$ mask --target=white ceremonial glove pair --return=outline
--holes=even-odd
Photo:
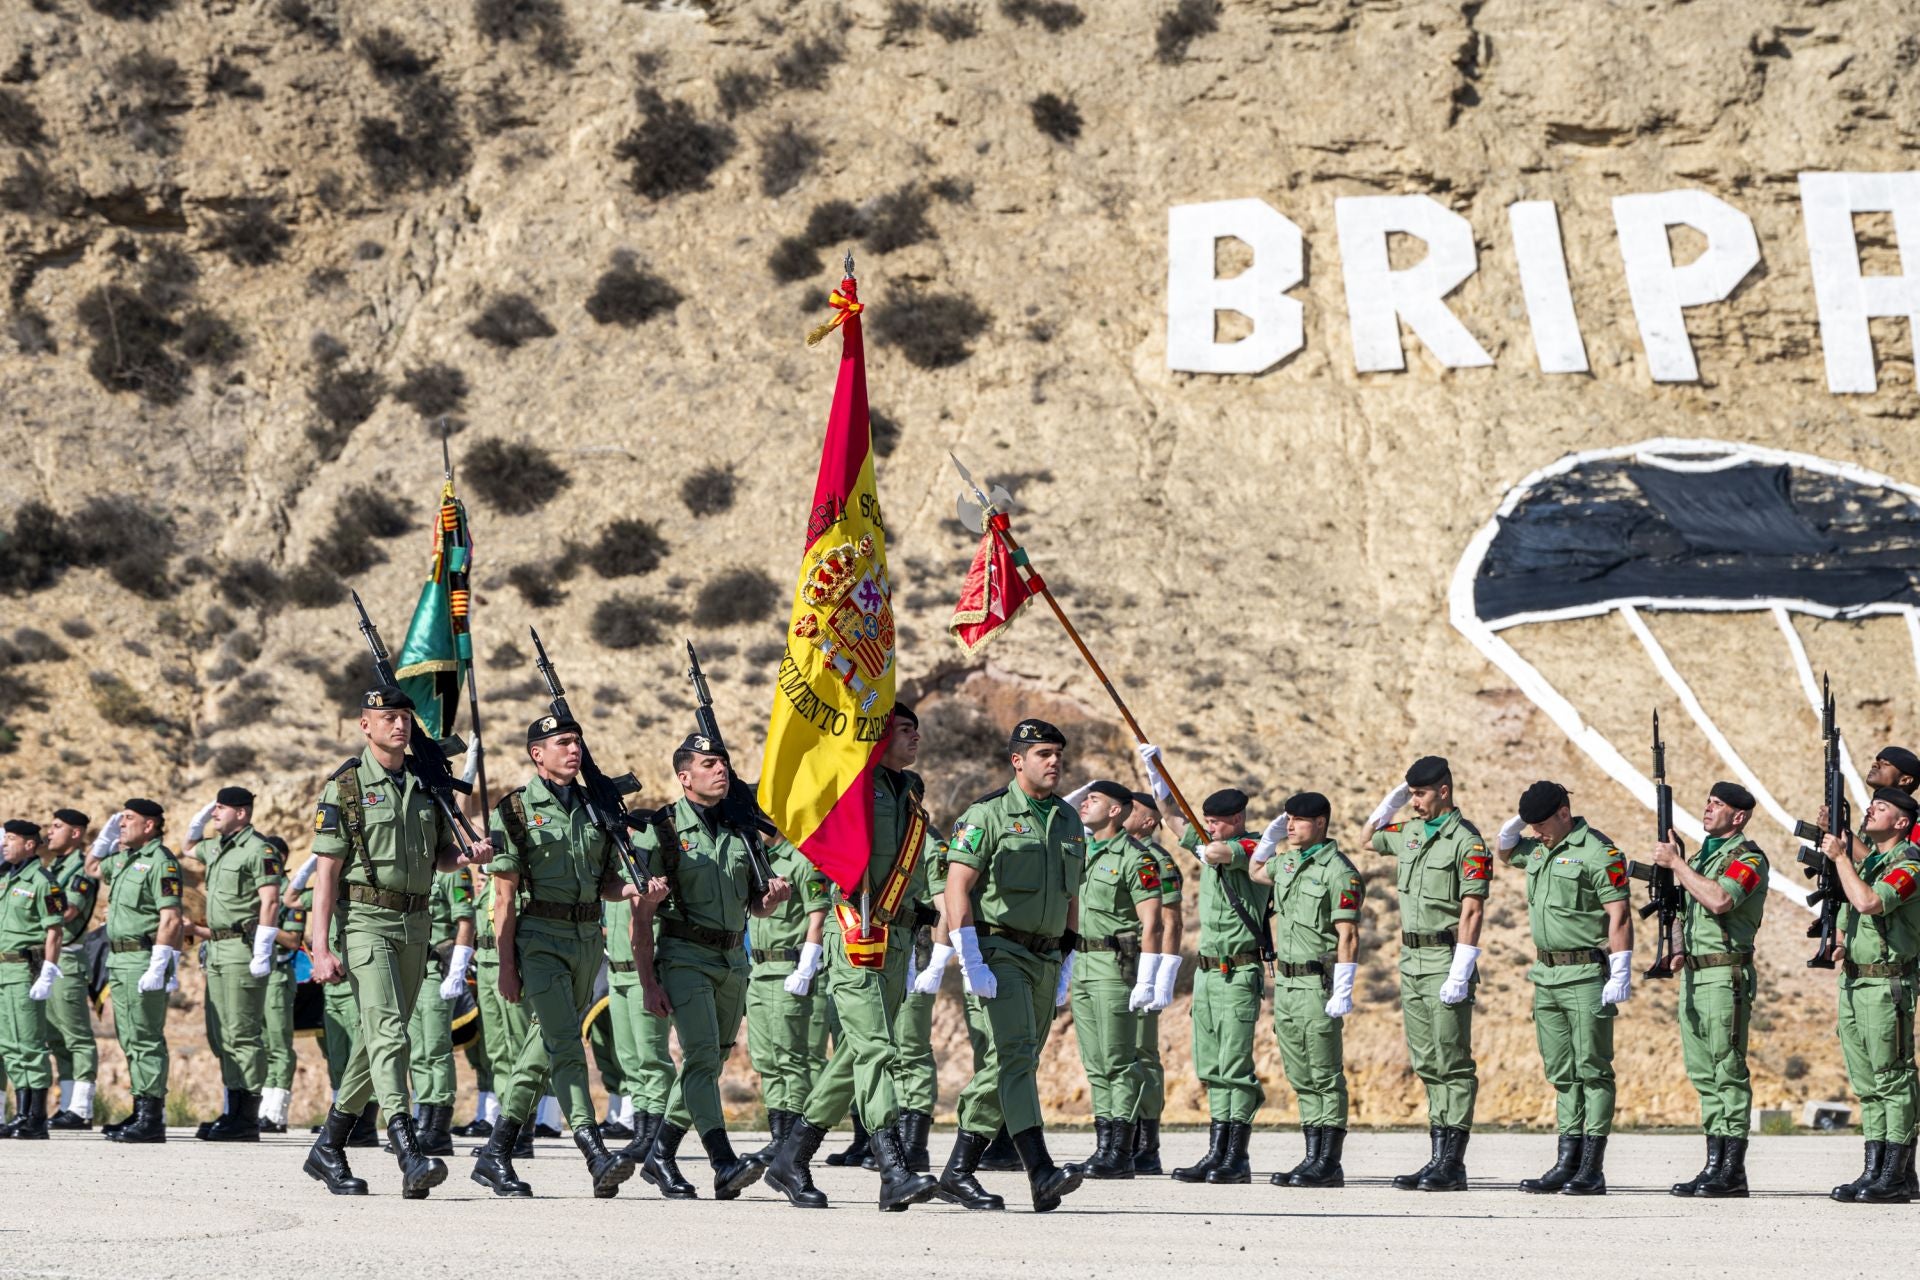
[[[1624,1003],[1631,998],[1631,969],[1632,953],[1628,951],[1610,953],[1608,959],[1609,979],[1603,989],[1601,1000],[1603,1005],[1616,1005]]]
[[[963,974],[963,985],[966,993],[984,999],[997,997],[997,979],[986,963],[979,947],[976,928],[970,926],[952,931],[952,936],[960,957]]]
[[[138,981],[137,988],[141,993],[152,993],[172,988],[168,986],[172,965],[179,955],[178,951],[171,947],[155,943],[151,950],[149,966]]]
[[[1352,994],[1357,970],[1357,963],[1336,963],[1331,994],[1325,1006],[1325,1012],[1329,1017],[1342,1018],[1353,1010]]]
[[[1368,825],[1376,829],[1387,823],[1389,819],[1408,803],[1410,796],[1410,789],[1404,782],[1393,788],[1369,816]]]
[[[1143,953],[1140,957],[1136,981],[1129,995],[1128,1010],[1136,1013],[1148,1011],[1152,1005],[1157,968],[1163,957],[1157,953]]]
[[[955,949],[948,944],[934,943],[927,967],[919,973],[912,983],[911,989],[915,994],[934,995],[938,993],[946,968],[955,954]]]
[[[455,943],[451,951],[448,974],[439,987],[439,996],[443,1001],[450,1002],[457,1000],[466,983],[467,972],[475,954],[475,948]]]
[[[1273,856],[1279,846],[1286,838],[1288,819],[1284,814],[1271,821],[1263,832],[1251,856],[1251,862],[1256,865],[1265,863]]]
[[[273,954],[278,931],[272,926],[255,925],[249,971],[253,977],[267,977],[271,970]]]
[[[1162,953],[1156,973],[1154,1000],[1148,1009],[1153,1012],[1160,1012],[1167,1008],[1173,998],[1177,976],[1182,964],[1182,956],[1171,953]]]
[[[30,988],[29,995],[32,1001],[42,1002],[50,998],[55,980],[62,976],[62,972],[56,963],[51,960],[44,960],[39,975]]]
[[[1516,814],[1504,823],[1498,833],[1497,842],[1498,848],[1502,851],[1510,850],[1516,846],[1526,825],[1523,819]]]
[[[819,970],[824,952],[821,943],[806,942],[802,944],[800,957],[793,972],[784,980],[783,986],[788,995],[805,996],[809,994],[812,980]]]
[[[1454,948],[1449,974],[1439,991],[1439,998],[1444,1005],[1455,1005],[1466,1000],[1470,992],[1470,984],[1481,952],[1479,948],[1457,942]]]
[[[1137,751],[1147,775],[1148,789],[1157,801],[1164,801],[1170,798],[1171,790],[1161,773],[1157,761],[1161,750],[1157,746],[1150,744],[1139,744]]]

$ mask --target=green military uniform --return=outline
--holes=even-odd
[[[58,963],[62,972],[46,1005],[49,1041],[60,1081],[92,1086],[97,1076],[98,1051],[92,1024],[90,991],[82,940],[89,927],[99,891],[99,881],[86,873],[86,850],[76,849],[63,856],[54,866],[53,876],[64,892],[67,906],[75,912],[73,919],[63,924],[62,947]]]
[[[322,1045],[328,1068],[329,1084],[337,1096],[360,1035],[360,1018],[358,1002],[349,981],[323,985]],[[342,915],[336,911],[330,926],[329,948],[335,956],[345,957],[345,945]],[[310,912],[311,890],[305,903]],[[303,921],[303,933],[308,923]]]
[[[513,1088],[501,1100],[503,1115],[523,1125],[533,1122],[541,1094],[540,1079],[549,1073],[570,1127],[578,1133],[598,1122],[590,1090],[582,1028],[603,957],[602,894],[615,882],[617,855],[608,837],[588,820],[586,807],[573,787],[557,787],[538,776],[496,804],[492,822],[496,854],[491,866],[495,875],[515,874],[521,884],[514,943],[522,991],[521,1002],[533,1025],[514,1056]]]
[[[1144,1080],[1138,1117],[1144,1121],[1158,1121],[1165,1109],[1165,1077],[1160,1048],[1160,1011],[1150,1010],[1138,1014],[1137,1052]],[[1163,911],[1182,909],[1184,897],[1184,880],[1178,865],[1168,851],[1157,842],[1134,839],[1154,857],[1161,885],[1161,903]]]
[[[108,970],[115,1028],[128,1065],[131,1092],[137,1097],[165,1101],[171,1059],[164,1033],[168,991],[140,992],[137,984],[148,968],[162,910],[181,907],[182,873],[176,856],[157,837],[137,849],[122,849],[100,860],[101,879],[109,894],[106,926],[109,949]]]
[[[675,1073],[669,1048],[672,1020],[647,1013],[628,929],[630,911],[622,904],[618,909],[606,911],[605,947],[609,970],[610,1012],[615,1048],[627,1095],[639,1115],[651,1117],[663,1116]],[[658,917],[650,925],[657,944]]]
[[[1605,836],[1577,817],[1566,839],[1551,848],[1536,838],[1521,838],[1510,863],[1525,872],[1530,927],[1538,958],[1528,975],[1534,987],[1533,1009],[1537,1040],[1547,1078],[1557,1092],[1557,1130],[1563,1137],[1605,1137],[1610,1133],[1615,1101],[1615,1079],[1612,1062],[1615,1007],[1601,1002],[1608,975],[1608,905],[1628,898],[1624,858]]]
[[[266,1084],[265,1012],[268,977],[254,977],[250,968],[263,888],[278,888],[285,882],[282,855],[250,825],[228,836],[209,836],[196,847],[206,866],[206,922],[213,935],[204,952],[207,987],[205,1018],[209,1048],[220,1061],[223,1081],[229,1092],[259,1095]]]
[[[459,923],[474,921],[473,895],[466,870],[436,873],[430,895],[429,949],[437,959],[426,967],[409,1022],[410,1080],[416,1105],[423,1107],[451,1107],[457,1087],[452,1040],[453,1003],[442,999],[439,988],[446,976],[447,958]]]
[[[816,999],[825,999],[824,993],[790,994],[784,986],[800,958],[813,914],[827,910],[828,896],[825,879],[799,851],[787,845],[771,863],[772,874],[789,880],[794,893],[768,917],[748,920],[751,967],[746,998],[749,1056],[760,1078],[763,1102],[768,1112],[800,1113],[820,1065],[813,1052]]]
[[[268,979],[264,1027],[264,1036],[267,1059],[265,1089],[291,1091],[297,1062],[295,1047],[295,1000],[298,984],[292,971],[296,950],[276,944]],[[306,904],[283,899],[277,920],[280,932],[304,935],[307,914]]]
[[[481,1011],[481,1033],[494,1068],[494,1084],[504,1109],[505,1099],[521,1086],[536,1099],[545,1094],[551,1063],[537,1058],[529,1062],[529,1078],[521,1084],[515,1081],[522,1049],[532,1042],[537,1043],[524,995],[520,1003],[509,1003],[500,996],[498,988],[499,956],[493,922],[494,878],[483,867],[476,905],[475,979],[477,1000]]]
[[[40,973],[47,931],[61,924],[66,905],[65,893],[52,872],[33,859],[22,865],[0,889],[0,1064],[15,1090],[47,1090],[52,1082],[45,1002],[31,998],[30,990]]]
[[[1708,838],[1690,863],[1691,868],[1726,891],[1734,903],[1728,912],[1716,916],[1687,894],[1683,922],[1684,960],[1678,1014],[1685,1067],[1700,1099],[1703,1130],[1708,1137],[1748,1137],[1753,1095],[1747,1062],[1748,1035],[1757,985],[1753,956],[1765,906],[1770,869],[1767,855],[1741,832],[1730,837]]]
[[[1838,994],[1838,1028],[1850,1083],[1861,1104],[1861,1129],[1864,1140],[1902,1146],[1914,1143],[1916,1132],[1916,1087],[1914,1049],[1916,959],[1920,953],[1920,849],[1903,840],[1885,852],[1874,851],[1860,864],[1859,873],[1883,906],[1880,915],[1862,915],[1847,902],[1840,905],[1837,930],[1843,946],[1843,972]]]
[[[1033,799],[1015,785],[976,800],[960,817],[948,845],[947,865],[968,866],[978,873],[969,897],[982,957],[996,978],[994,998],[966,997],[968,1022],[979,1030],[983,1059],[958,1100],[959,1127],[974,1134],[994,1134],[1003,1124],[1014,1135],[1043,1125],[1036,1074],[1039,1051],[1052,1022],[1061,957],[1072,941],[1065,937],[1069,913],[1085,877],[1085,830],[1077,814],[1059,798]]]
[[[1093,1117],[1131,1125],[1141,1117],[1143,1096],[1149,1079],[1141,1051],[1141,1015],[1128,1007],[1137,980],[1142,950],[1138,904],[1159,901],[1163,895],[1158,860],[1146,846],[1124,832],[1106,840],[1094,839],[1089,846],[1081,888],[1078,927],[1081,945],[1073,975],[1072,1014],[1081,1061],[1089,1083]]]
[[[410,770],[389,774],[368,748],[330,777],[316,816],[315,855],[344,861],[335,909],[341,917],[345,968],[359,1011],[359,1036],[343,1074],[335,1108],[356,1113],[374,1098],[390,1118],[408,1115],[409,1059],[408,1023],[426,971],[430,923],[430,899],[437,857],[456,848],[451,828]]]
[[[1271,898],[1271,887],[1249,879],[1250,855],[1258,841],[1245,835],[1233,837],[1228,843],[1238,846],[1229,864],[1202,867],[1198,908],[1200,931],[1192,1001],[1193,1061],[1197,1077],[1207,1087],[1210,1116],[1215,1124],[1250,1124],[1264,1100],[1264,1091],[1254,1070],[1254,1036],[1264,992],[1258,940],[1235,912],[1222,881],[1230,882],[1246,912],[1256,923],[1264,918]],[[1202,843],[1200,833],[1189,828],[1181,838],[1182,846],[1194,851]]]
[[[1379,827],[1370,839],[1375,851],[1398,859],[1397,884],[1401,918],[1400,984],[1403,1020],[1410,1061],[1425,1089],[1430,1127],[1471,1130],[1477,1095],[1477,1070],[1471,1038],[1477,971],[1469,981],[1467,998],[1451,1006],[1440,999],[1440,990],[1449,977],[1463,898],[1487,896],[1492,875],[1487,846],[1478,829],[1455,808],[1433,819],[1415,819]]]
[[[1323,840],[1306,849],[1277,851],[1268,865],[1274,884],[1276,979],[1273,1007],[1275,1033],[1287,1079],[1298,1095],[1301,1125],[1343,1130],[1347,1127],[1348,1091],[1344,1071],[1342,1020],[1326,1013],[1335,962],[1338,923],[1357,921],[1362,895],[1359,873],[1332,840]]]

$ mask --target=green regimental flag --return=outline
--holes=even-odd
[[[430,737],[441,738],[451,734],[463,688],[471,670],[472,652],[469,627],[471,540],[465,511],[450,480],[445,483],[435,528],[433,561],[395,665],[400,688],[412,699],[422,728]]]

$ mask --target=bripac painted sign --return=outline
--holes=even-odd
[[[1272,367],[1304,347],[1303,304],[1288,293],[1304,281],[1305,241],[1299,226],[1261,199],[1247,198],[1176,206],[1169,210],[1167,359],[1174,371],[1253,375]],[[1447,368],[1492,366],[1493,359],[1445,299],[1479,269],[1469,221],[1425,194],[1338,198],[1333,202],[1356,370],[1366,372],[1404,370],[1403,325]],[[1828,384],[1834,393],[1873,393],[1878,384],[1869,321],[1877,317],[1904,317],[1920,328],[1920,173],[1800,173],[1799,191]],[[1760,262],[1759,240],[1747,214],[1710,192],[1684,189],[1617,196],[1611,201],[1624,275],[1651,376],[1657,382],[1693,382],[1698,369],[1685,312],[1726,300]],[[1572,297],[1556,208],[1552,201],[1520,201],[1507,206],[1508,223],[1538,366],[1545,374],[1585,373],[1589,363]],[[1856,213],[1889,213],[1906,270],[1896,276],[1864,273],[1853,218]],[[1215,249],[1221,238],[1238,239],[1251,250],[1251,266],[1227,279],[1216,276]],[[1428,251],[1416,265],[1396,270],[1389,264],[1389,238],[1398,234],[1421,240]],[[1673,260],[1668,231],[1688,226],[1705,239],[1705,250],[1682,266]],[[1252,324],[1250,332],[1229,342],[1218,339],[1215,321],[1221,311],[1239,312]]]

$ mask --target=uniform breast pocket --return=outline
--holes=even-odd
[[[1070,895],[1076,892],[1085,877],[1085,861],[1084,856],[1075,852],[1070,850],[1057,860],[1060,874],[1059,887]]]
[[[1004,891],[1016,893],[1031,893],[1040,891],[1045,887],[1047,868],[1044,848],[1036,843],[1004,844],[996,851],[992,865],[992,874],[995,884]]]
[[[367,849],[374,863],[383,867],[396,864],[403,835],[401,818],[395,800],[389,797],[376,804],[363,805],[361,818]]]
[[[1576,909],[1591,905],[1586,887],[1582,865],[1575,863],[1555,863],[1548,868],[1545,878],[1547,882],[1546,891],[1548,904],[1556,908]]]
[[[1119,905],[1121,882],[1121,869],[1115,866],[1096,866],[1087,875],[1083,892],[1090,907],[1105,910],[1113,910]]]
[[[1303,883],[1289,896],[1285,912],[1289,920],[1302,925],[1318,928],[1324,925],[1329,914],[1329,908],[1323,886],[1312,883]]]
[[[1450,901],[1458,896],[1458,880],[1454,866],[1450,863],[1423,867],[1420,878],[1422,896],[1433,900]]]

